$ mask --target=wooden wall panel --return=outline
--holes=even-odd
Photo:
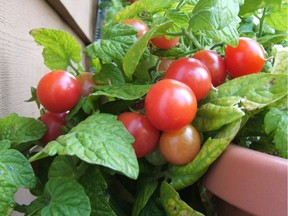
[[[14,112],[27,116],[36,117],[40,114],[35,103],[25,103],[24,101],[30,97],[30,86],[36,86],[42,75],[50,70],[44,66],[42,55],[42,48],[35,43],[32,36],[29,35],[29,31],[33,28],[51,28],[64,30],[70,33],[77,38],[80,44],[83,46],[88,42],[83,42],[82,38],[78,36],[72,28],[64,21],[50,4],[43,0],[0,0],[0,118]],[[85,11],[84,15],[90,16]]]

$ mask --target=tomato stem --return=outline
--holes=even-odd
[[[21,205],[17,203],[16,204],[14,208],[14,210],[21,213],[25,213],[27,209],[27,205],[23,204]]]
[[[260,21],[259,28],[258,37],[261,37],[263,32],[263,27],[266,14],[266,8],[264,8],[262,14],[261,19],[260,17]]]
[[[77,174],[76,179],[79,179],[85,172],[89,166],[89,164],[83,161],[82,161],[78,167],[77,168]]]
[[[203,50],[204,48],[199,42],[196,37],[191,33],[193,32],[190,32],[186,29],[184,29],[182,30],[185,36],[192,41],[195,46],[200,50]]]

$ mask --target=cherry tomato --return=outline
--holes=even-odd
[[[129,112],[123,112],[125,113],[121,113],[118,117],[118,120],[121,121],[130,134],[134,137],[135,141],[133,144],[133,148],[134,148],[137,158],[139,158],[143,157],[153,151],[157,145],[159,140],[160,135],[160,131],[153,126],[146,117],[145,115],[137,113]]]
[[[261,71],[265,64],[265,58],[264,51],[262,47],[259,43],[254,40],[249,38],[242,37],[240,38],[239,39],[238,45],[237,47],[227,46],[225,50],[225,63],[228,73],[232,79],[233,78],[234,78],[254,73],[258,73]]]
[[[181,38],[177,37],[176,37],[172,39],[167,39],[166,36],[159,36],[161,37],[156,37],[151,39],[151,41],[154,45],[160,49],[166,50],[170,49],[174,47],[179,43],[179,39]]]
[[[146,33],[149,29],[149,28],[146,24],[146,23],[139,19],[135,18],[130,18],[132,19],[123,20],[122,23],[125,24],[133,26],[138,32],[137,36],[135,37],[139,38]]]
[[[192,57],[201,61],[208,69],[210,73],[212,81],[212,83],[215,87],[223,83],[224,83],[225,80],[227,75],[227,72],[224,61],[220,55],[216,52],[212,50],[203,50],[196,52]]]
[[[168,59],[170,58],[166,59],[161,60],[161,61],[158,67],[158,71],[162,71],[166,72],[169,67],[171,63],[175,61],[175,59]]]
[[[149,120],[154,126],[160,130],[165,131],[170,131],[179,129],[185,126],[191,122],[194,118],[196,114],[197,108],[197,101],[195,96],[192,90],[187,85],[176,80],[170,79],[166,79],[159,81],[152,86],[146,95],[144,108],[145,108],[146,115]]]
[[[58,113],[62,113],[67,111],[74,107],[78,101],[81,95],[80,85],[74,76],[69,73],[65,71],[53,71],[44,75],[40,80],[37,87],[37,97],[40,102],[44,108],[51,112]]]
[[[56,138],[62,134],[61,127],[66,125],[66,121],[65,119],[67,115],[66,113],[54,113],[47,111],[44,115],[40,117],[40,119],[47,127],[47,131],[44,135],[40,140],[41,143],[45,145],[49,142],[56,139]]]
[[[80,86],[81,91],[81,95],[83,96],[87,96],[93,92],[94,91],[92,87],[97,85],[93,78],[93,76],[94,74],[90,72],[81,72],[76,78]]]
[[[193,91],[198,101],[205,97],[207,93],[208,93],[212,86],[211,76],[207,67],[202,63],[198,60],[193,58],[188,57],[184,57],[179,59],[178,59],[170,65],[166,72],[164,76],[165,79],[174,79],[182,82],[188,85]]]
[[[178,165],[183,165],[188,163],[192,161],[197,155],[200,149],[201,143],[201,138],[198,132],[193,126],[189,125],[185,126],[187,127],[182,128],[179,130],[169,132],[165,132],[160,136],[159,147],[161,153],[167,161],[173,164]]]

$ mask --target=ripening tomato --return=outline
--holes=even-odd
[[[160,135],[160,131],[153,126],[146,117],[145,115],[137,113],[129,112],[123,112],[125,113],[121,113],[118,117],[118,120],[121,121],[130,134],[134,137],[135,141],[134,140],[133,147],[137,158],[139,158],[143,157],[153,151],[157,145],[159,140]]]
[[[220,55],[216,52],[212,50],[202,50],[197,52],[192,56],[192,57],[201,61],[208,69],[210,73],[213,86],[217,87],[219,85],[223,83],[224,83],[225,80],[227,75],[227,71],[225,66],[224,61]]]
[[[56,139],[56,138],[62,134],[61,128],[66,125],[66,119],[67,113],[54,113],[47,111],[45,114],[40,117],[40,120],[47,126],[47,130],[43,137],[40,140],[41,143],[45,145],[49,142]]]
[[[160,49],[166,50],[170,49],[174,47],[179,43],[179,39],[181,38],[177,37],[171,39],[167,39],[166,36],[160,36],[158,37],[152,38],[151,41],[154,45]]]
[[[59,71],[53,71],[46,74],[41,78],[37,86],[37,92],[36,90],[37,97],[40,102],[44,108],[51,112],[58,113],[62,113],[67,111],[74,107],[78,101],[81,95],[80,85],[74,76],[69,73],[65,71]]]
[[[197,108],[197,101],[195,96],[192,90],[187,85],[176,80],[170,79],[166,79],[159,81],[152,86],[146,95],[144,108],[145,108],[146,115],[149,120],[154,126],[160,130],[165,131],[170,131],[179,129],[185,126],[191,122],[194,118],[196,114]]]
[[[134,27],[138,32],[137,36],[135,37],[139,38],[143,35],[148,31],[149,31],[149,27],[146,24],[146,23],[139,19],[135,18],[131,18],[131,19],[124,20],[120,23],[130,25]]]
[[[161,71],[166,72],[170,65],[172,63],[176,60],[174,59],[166,58],[168,59],[165,59],[161,60],[161,61],[158,67],[158,71]]]
[[[190,57],[183,57],[178,59],[170,65],[166,72],[164,76],[165,79],[174,79],[184,83],[190,87],[193,91],[198,101],[205,97],[207,93],[208,93],[212,86],[211,76],[207,67],[202,63],[198,60]]]
[[[201,138],[197,130],[191,125],[187,125],[187,126],[175,131],[161,133],[163,134],[160,137],[159,144],[159,148],[161,153],[167,161],[171,163],[172,164],[179,165],[183,165],[188,163],[192,161],[197,155],[200,149],[201,143]]]
[[[97,85],[98,84],[94,81],[93,76],[94,74],[90,72],[81,72],[76,78],[80,86],[81,91],[81,95],[83,96],[87,96],[93,92],[94,91],[92,87]]]
[[[265,64],[265,56],[264,51],[262,47],[258,42],[254,40],[249,38],[241,37],[238,42],[238,46],[237,47],[227,46],[225,50],[225,59],[224,59],[227,70],[231,78],[234,78],[246,75],[255,73],[259,73],[261,71]]]

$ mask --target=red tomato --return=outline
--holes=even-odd
[[[146,24],[146,23],[141,20],[136,18],[132,18],[132,19],[123,20],[121,23],[133,26],[138,32],[137,36],[135,37],[139,38],[143,35],[148,31],[149,31],[149,27]]]
[[[166,72],[170,65],[172,63],[176,60],[174,59],[165,59],[161,60],[161,61],[158,67],[158,71],[162,71]]]
[[[183,165],[188,163],[192,161],[197,155],[200,149],[201,143],[201,138],[198,132],[193,126],[189,125],[185,127],[175,131],[167,132],[162,133],[159,143],[160,152],[168,162],[169,162],[176,165]]]
[[[40,138],[41,143],[42,143],[45,145],[49,142],[56,139],[56,138],[62,134],[61,129],[61,127],[66,125],[66,121],[65,119],[67,115],[66,113],[54,113],[47,111],[40,119],[47,127],[47,131],[41,139]]]
[[[228,72],[232,79],[233,78],[234,78],[254,73],[258,73],[261,71],[265,64],[265,58],[264,51],[261,45],[253,39],[242,37],[243,38],[239,38],[238,46],[237,47],[227,46],[225,50],[225,64]]]
[[[93,76],[94,74],[90,72],[81,72],[76,78],[80,86],[82,96],[87,96],[93,92],[94,91],[92,87],[97,85],[93,78]]]
[[[227,75],[227,71],[225,66],[224,61],[220,55],[216,52],[212,50],[202,50],[197,52],[192,56],[192,57],[201,61],[208,69],[210,73],[212,81],[212,83],[215,87],[223,83],[224,83],[225,80]]]
[[[183,57],[183,58],[178,59],[170,65],[164,76],[165,79],[174,79],[182,82],[188,85],[193,91],[197,99],[197,101],[201,100],[208,93],[212,86],[211,76],[207,67],[197,59],[187,57]]]
[[[151,41],[154,45],[160,49],[166,50],[170,49],[174,47],[179,43],[179,39],[181,38],[177,37],[176,37],[172,39],[168,39],[164,36],[159,36],[161,37],[156,37],[151,39]]]
[[[130,134],[134,137],[135,141],[133,144],[133,147],[135,151],[136,156],[139,158],[143,157],[153,151],[156,146],[157,146],[159,139],[160,135],[160,131],[153,126],[152,125],[146,117],[145,115],[131,112],[124,112],[118,116],[118,120],[121,121]]]
[[[58,113],[62,113],[67,111],[74,107],[78,101],[81,95],[80,85],[74,76],[69,73],[65,71],[52,71],[43,76],[39,82],[37,88],[37,97],[40,102],[44,108],[51,112]]]
[[[192,90],[187,85],[176,80],[170,79],[166,79],[158,82],[154,84],[148,92],[145,99],[145,107],[146,115],[149,120],[154,126],[160,130],[165,131],[170,131],[179,129],[185,126],[191,122],[194,118],[196,114],[197,108],[197,101],[195,96]]]

